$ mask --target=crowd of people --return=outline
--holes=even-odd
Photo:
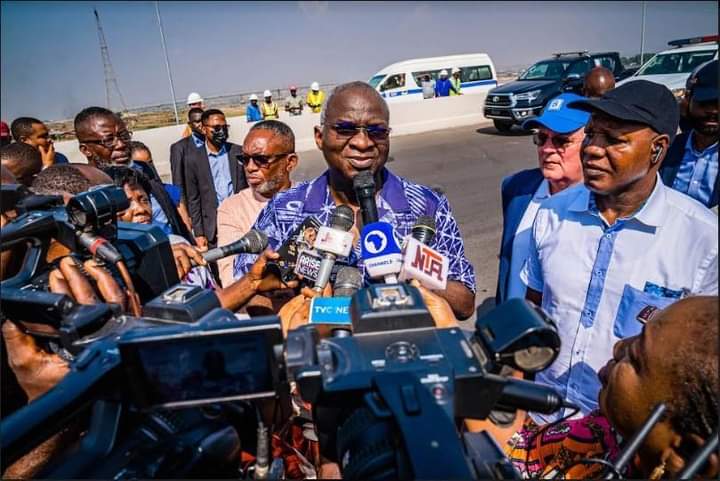
[[[555,323],[562,343],[558,358],[534,380],[552,387],[578,410],[547,415],[522,412],[513,419],[466,420],[465,429],[493,431],[518,470],[527,477],[594,478],[603,466],[575,463],[589,456],[614,461],[620,441],[634,434],[658,402],[669,408],[623,475],[654,479],[678,475],[696,450],[717,431],[719,422],[718,277],[718,60],[702,65],[689,77],[685,103],[688,130],[679,133],[680,106],[665,86],[641,80],[615,87],[611,72],[601,68],[588,73],[581,95],[566,93],[551,100],[540,115],[527,121],[537,153],[538,167],[512,174],[501,183],[503,226],[496,303],[522,297],[542,308]],[[359,242],[362,218],[352,179],[364,170],[374,174],[379,221],[390,223],[401,238],[410,234],[419,216],[432,216],[437,227],[432,247],[449,260],[447,288],[435,291],[416,284],[439,327],[470,318],[475,310],[475,273],[446,195],[397,175],[386,166],[391,143],[389,107],[375,89],[361,81],[336,86],[326,100],[315,82],[304,101],[293,86],[284,107],[292,115],[301,115],[305,107],[321,115],[313,137],[327,164],[327,171],[313,179],[296,183],[291,174],[302,159],[295,150],[295,132],[278,118],[279,107],[268,90],[260,106],[252,95],[246,118],[254,124],[240,145],[228,142],[228,123],[222,110],[207,108],[197,93],[188,96],[188,122],[184,137],[169,147],[172,181],[166,184],[157,173],[148,147],[136,141],[119,115],[100,107],[88,107],[75,116],[74,126],[80,150],[88,164],[72,164],[55,150],[44,123],[26,116],[11,122],[12,143],[0,147],[3,183],[21,183],[37,194],[71,197],[96,185],[113,184],[122,187],[131,205],[117,220],[158,226],[169,238],[180,280],[215,291],[223,308],[250,313],[278,313],[286,329],[307,323],[311,298],[333,294],[300,287],[297,281],[284,282],[265,268],[298,225],[311,215],[327,226],[335,206],[348,205],[354,213],[353,250],[337,263],[356,267],[370,284]],[[41,350],[10,321],[3,324],[4,348],[22,399],[11,405],[12,388],[3,384],[3,403],[15,409],[52,388],[69,371],[66,360]],[[102,265],[88,261],[81,267],[58,242],[48,253],[51,291],[64,293],[82,303],[111,302],[127,307],[131,301]],[[236,240],[252,228],[267,234],[270,246],[260,254],[239,254],[208,265],[200,253]],[[63,445],[56,440],[57,447],[6,468],[5,476],[29,476]],[[433,96],[460,95],[458,71],[448,80],[446,71],[432,87]],[[0,277],[10,277],[23,257],[10,249],[0,260]],[[720,459],[713,453],[701,473],[703,477],[717,477]],[[318,442],[314,435],[300,428],[295,448]],[[321,458],[311,460],[320,476],[338,474]],[[2,225],[13,220],[15,212],[3,209]]]

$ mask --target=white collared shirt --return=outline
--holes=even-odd
[[[529,248],[532,235],[532,227],[534,219],[542,201],[550,197],[549,183],[547,179],[543,179],[533,196],[522,217],[515,234],[513,241],[507,295],[507,299],[518,298],[525,298],[526,290],[526,284],[520,279],[520,273],[524,265],[529,253]]]
[[[596,408],[600,384],[596,373],[612,356],[613,346],[618,340],[639,334],[643,326],[637,317],[646,306],[662,308],[689,294],[718,294],[718,217],[700,203],[665,186],[658,175],[655,188],[643,207],[631,217],[618,220],[609,227],[598,213],[593,194],[583,185],[576,186],[551,197],[542,204],[535,219],[529,257],[521,275],[529,287],[542,293],[542,307],[557,324],[561,340],[561,351],[555,362],[547,369],[537,374],[536,380],[554,387],[567,399],[580,406],[583,415]],[[548,422],[559,418],[559,413],[553,416],[532,415],[537,420]]]

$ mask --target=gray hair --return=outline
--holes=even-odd
[[[259,130],[267,130],[280,137],[288,144],[288,146],[294,153],[295,147],[295,135],[291,128],[283,122],[276,120],[266,120],[255,123],[251,128],[248,133]]]

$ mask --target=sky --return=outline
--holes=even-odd
[[[412,58],[478,52],[488,52],[498,70],[528,65],[558,50],[619,51],[623,56],[640,53],[642,2],[212,2],[160,2],[160,8],[177,99],[184,99],[191,90],[208,96],[282,88],[290,84],[331,83],[368,79],[387,64]],[[105,105],[105,83],[93,7],[99,11],[118,85],[129,107],[168,103],[171,99],[154,2],[135,1],[129,2],[36,2],[3,0],[0,6],[0,117],[7,122],[23,114],[46,120],[68,119],[89,105]],[[663,51],[670,40],[718,33],[718,7],[716,2],[646,2],[645,51]],[[113,108],[120,107],[115,97]]]

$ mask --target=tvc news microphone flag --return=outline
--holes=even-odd
[[[403,260],[400,242],[392,225],[385,222],[374,222],[364,226],[361,233],[361,256],[364,262],[365,268],[369,276],[374,279],[380,278],[384,278],[386,282],[393,283],[397,282],[396,276],[400,271]]]
[[[405,244],[403,250],[403,258],[402,267],[399,276],[399,281],[405,281],[411,279],[416,279],[426,288],[431,289],[444,290],[447,284],[449,269],[449,262],[448,258],[409,235],[405,240]]]

